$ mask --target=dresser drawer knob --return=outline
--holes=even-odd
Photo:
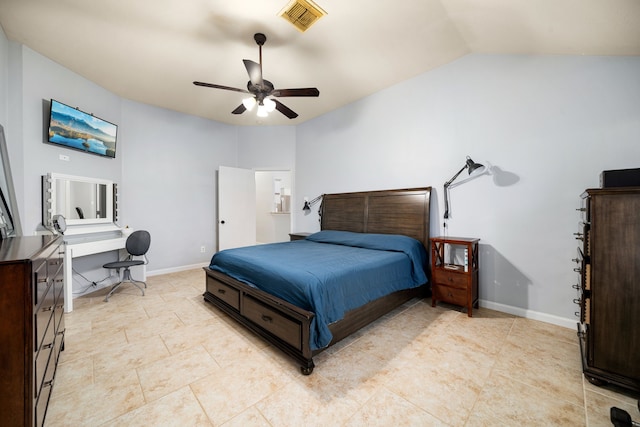
[[[226,290],[222,289],[217,289],[217,292],[221,294],[225,294],[226,292]]]
[[[262,314],[261,319],[266,322],[271,323],[273,320],[270,316],[264,315],[263,316]]]

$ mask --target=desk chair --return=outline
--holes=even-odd
[[[126,249],[129,254],[125,260],[121,261],[111,262],[103,265],[103,268],[112,269],[116,269],[119,275],[120,269],[124,269],[121,281],[113,286],[105,298],[105,302],[108,302],[111,295],[124,283],[131,283],[141,290],[144,297],[144,289],[138,283],[144,284],[144,288],[148,287],[144,281],[135,281],[131,276],[130,267],[141,265],[146,265],[148,262],[146,254],[150,246],[150,235],[148,231],[142,230],[131,233],[126,241]],[[137,259],[133,259],[134,256],[142,256],[145,260]]]

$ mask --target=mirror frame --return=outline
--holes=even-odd
[[[86,183],[106,186],[106,216],[103,218],[96,218],[74,219],[65,216],[67,226],[77,226],[101,224],[113,224],[117,218],[117,206],[114,200],[114,189],[115,185],[112,181],[103,179],[69,175],[56,173],[49,173],[43,177],[43,225],[49,229],[53,228],[53,216],[57,214],[65,215],[56,204],[58,199],[56,192],[59,187],[57,183],[62,181]]]
[[[6,185],[3,192],[6,191],[4,203],[1,200],[0,203],[4,206],[0,206],[0,210],[6,219],[11,220],[11,224],[8,224],[7,237],[22,236],[22,231],[14,185],[12,177],[8,152],[4,131],[4,127],[0,124],[0,156],[2,171],[0,171],[3,177],[0,177]],[[4,211],[6,206],[7,212]],[[9,218],[6,218],[8,213]]]

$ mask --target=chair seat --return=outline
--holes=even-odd
[[[145,264],[143,260],[128,260],[126,261],[120,261],[108,263],[103,265],[104,268],[114,268],[116,269],[121,268],[125,268]]]

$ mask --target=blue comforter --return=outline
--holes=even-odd
[[[210,267],[243,282],[267,292],[315,314],[311,327],[310,346],[312,350],[326,347],[333,338],[328,325],[343,318],[346,312],[393,292],[419,286],[427,282],[425,270],[427,255],[424,246],[417,240],[402,235],[368,234],[326,230],[313,234],[302,240],[223,250],[213,256]]]

